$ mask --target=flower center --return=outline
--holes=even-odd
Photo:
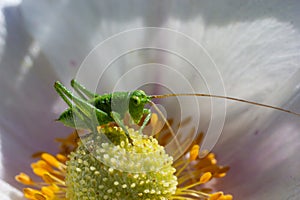
[[[114,125],[108,125],[99,128],[98,132],[79,138],[76,131],[66,138],[56,140],[61,143],[59,154],[54,156],[47,153],[34,154],[41,159],[31,165],[34,173],[41,178],[42,181],[36,181],[30,178],[27,174],[21,173],[16,176],[16,180],[30,187],[24,189],[24,194],[25,198],[33,200],[75,200],[79,199],[104,200],[136,199],[175,200],[231,200],[232,196],[228,194],[226,195],[221,192],[212,193],[212,189],[208,188],[205,184],[213,179],[224,177],[230,168],[218,165],[214,153],[209,153],[204,157],[199,158],[199,145],[202,140],[203,134],[199,133],[189,150],[184,153],[178,160],[174,161],[170,156],[166,154],[163,147],[172,139],[172,135],[167,128],[163,128],[154,138],[143,135],[131,129],[127,129],[133,141],[133,146],[128,140],[122,129]],[[155,131],[158,126],[159,121],[155,120],[156,115],[152,114],[151,125]]]
[[[127,200],[138,199],[142,200],[151,199],[168,199],[171,195],[175,193],[178,182],[176,176],[174,175],[175,169],[172,165],[173,161],[171,157],[166,154],[163,147],[159,145],[156,139],[142,135],[132,129],[127,129],[134,142],[134,146],[129,143],[122,129],[118,127],[103,127],[98,134],[92,134],[81,141],[77,149],[69,155],[70,160],[67,163],[67,173],[66,177],[67,193],[68,198],[74,200],[81,200],[86,198],[91,199],[118,199],[129,199]],[[108,142],[107,138],[112,139]]]

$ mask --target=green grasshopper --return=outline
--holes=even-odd
[[[173,131],[167,121],[159,110],[151,100],[157,98],[164,98],[178,96],[197,96],[217,98],[227,99],[235,101],[253,104],[259,106],[266,107],[278,110],[300,116],[300,114],[280,108],[268,105],[236,98],[225,96],[205,94],[200,93],[192,94],[176,94],[154,95],[147,95],[143,90],[137,90],[130,92],[113,92],[115,93],[101,95],[93,93],[88,90],[82,85],[73,79],[71,83],[72,88],[77,92],[80,98],[74,95],[58,81],[53,85],[56,91],[67,104],[69,108],[61,114],[57,120],[61,122],[66,126],[78,129],[87,129],[95,132],[98,125],[103,125],[112,122],[117,123],[124,131],[131,145],[133,142],[123,122],[125,113],[129,112],[132,119],[135,124],[140,124],[144,115],[145,117],[139,130],[141,133],[151,118],[151,110],[146,108],[145,105],[150,103],[154,106],[168,126],[173,135]]]
[[[92,93],[76,81],[72,79],[71,85],[81,98],[76,97],[59,82],[55,82],[54,88],[64,101],[68,104],[69,108],[61,114],[58,120],[67,126],[79,129],[88,129],[94,131],[97,125],[103,125],[112,122],[116,122],[124,131],[130,143],[132,143],[132,140],[122,120],[124,117],[125,113],[129,111],[129,113],[135,123],[138,125],[145,114],[146,116],[140,129],[140,133],[142,131],[149,121],[151,117],[151,110],[144,108],[146,104],[151,102],[151,96],[146,95],[144,91],[138,90],[131,92],[117,92],[110,94],[101,95]]]

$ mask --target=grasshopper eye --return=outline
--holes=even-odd
[[[134,104],[137,106],[140,104],[140,98],[136,96],[133,96],[132,99]]]

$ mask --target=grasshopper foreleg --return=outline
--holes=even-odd
[[[146,116],[140,129],[139,128],[139,133],[142,134],[142,132],[145,127],[148,123],[151,118],[151,114],[152,114],[150,109],[143,109],[143,114],[146,114]]]
[[[124,124],[121,120],[120,114],[114,111],[112,111],[111,114],[111,116],[118,125],[124,130],[125,134],[128,139],[131,145],[132,143],[133,145],[133,140],[132,140],[128,131]]]

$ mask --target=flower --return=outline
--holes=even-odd
[[[173,158],[166,154],[163,148],[158,143],[159,140],[166,145],[171,135],[166,126],[155,138],[142,135],[133,129],[128,129],[130,135],[133,139],[133,146],[127,139],[123,130],[115,126],[107,125],[98,128],[98,133],[91,134],[85,137],[81,141],[76,131],[65,139],[58,139],[61,143],[61,151],[55,156],[45,153],[40,154],[40,160],[31,165],[34,173],[42,179],[42,182],[37,182],[32,179],[25,173],[20,173],[16,178],[17,181],[31,187],[23,189],[26,198],[34,200],[43,199],[75,199],[82,199],[86,198],[93,199],[165,199],[232,199],[232,195],[225,195],[221,192],[209,193],[212,190],[208,188],[196,189],[200,186],[215,178],[225,177],[228,167],[218,166],[214,154],[210,153],[200,159],[198,156],[199,150],[199,146],[195,144],[179,159],[173,162]],[[151,122],[152,130],[156,128],[158,123],[156,114],[153,114]],[[193,142],[198,143],[201,139],[203,134],[199,134],[198,141]]]
[[[20,6],[2,8],[6,33],[1,61],[0,86],[1,95],[0,114],[0,160],[1,194],[3,199],[17,199],[21,194],[16,188],[22,188],[13,180],[14,175],[23,170],[33,161],[27,156],[46,148],[47,152],[54,153],[57,149],[53,139],[71,131],[59,124],[52,122],[63,109],[64,104],[60,102],[52,88],[53,82],[59,79],[65,83],[75,76],[81,62],[94,46],[113,35],[129,29],[143,27],[164,27],[184,33],[204,45],[216,62],[224,81],[227,95],[280,106],[299,112],[299,74],[299,19],[298,14],[299,2],[295,0],[281,0],[251,1],[243,2],[239,0],[215,1],[160,1],[150,2],[123,1],[119,5],[114,2],[92,1],[88,4],[66,1],[60,3],[52,4],[47,1],[37,1],[24,0]],[[227,176],[212,184],[215,189],[221,189],[239,199],[278,199],[299,198],[299,180],[297,152],[299,151],[298,139],[299,119],[291,115],[246,105],[228,102],[226,121],[222,134],[213,150],[218,156],[218,161],[232,167]],[[110,91],[124,68],[115,68],[106,79],[101,92]],[[161,42],[170,45],[174,44],[175,39],[157,35]],[[181,83],[172,77],[163,77],[184,91],[188,88],[177,86]],[[161,78],[164,73],[160,71],[157,73],[147,73],[147,77]],[[124,85],[135,83],[146,76],[140,74]],[[205,132],[205,125],[209,118],[201,115],[201,129]],[[198,92],[205,86],[196,82]],[[196,67],[203,71],[207,69],[204,64]],[[185,49],[188,54],[193,54],[195,49]],[[119,66],[125,66],[129,61],[125,59]],[[160,61],[169,60],[162,54]],[[200,102],[206,108],[206,102]],[[190,105],[183,107],[193,109]],[[148,56],[140,58],[148,60]],[[168,104],[174,109],[178,107]]]

